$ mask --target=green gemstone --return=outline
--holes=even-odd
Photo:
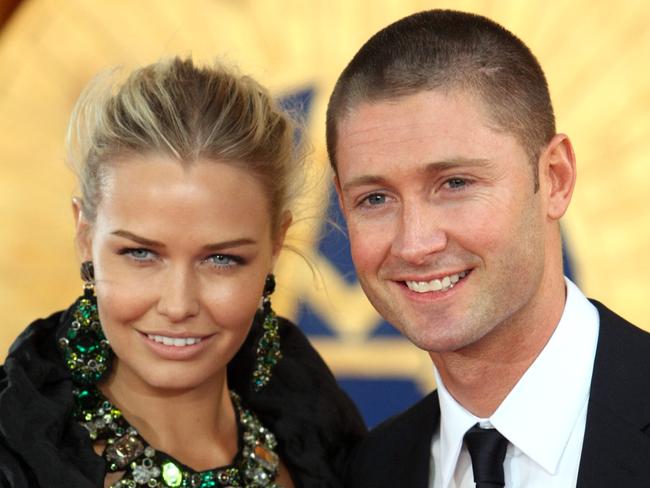
[[[201,481],[200,488],[209,488],[217,486],[217,481],[215,478],[215,474],[212,472],[207,472],[200,475]]]
[[[170,461],[167,461],[162,466],[162,477],[167,486],[172,487],[179,487],[182,482],[182,472],[179,467]]]
[[[92,394],[90,390],[86,389],[81,389],[77,395],[77,400],[80,404],[84,404],[90,400],[92,401]]]

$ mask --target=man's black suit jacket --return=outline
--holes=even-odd
[[[594,301],[600,316],[600,328],[589,399],[585,433],[577,483],[577,488],[650,488],[650,334],[635,327],[599,303]],[[353,488],[428,488],[432,437],[439,424],[440,412],[437,393],[435,391],[407,411],[390,419],[372,431],[357,448],[349,463],[346,486]]]

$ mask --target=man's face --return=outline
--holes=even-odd
[[[475,343],[495,330],[516,324],[525,325],[528,318],[538,313],[544,278],[549,229],[556,223],[548,221],[542,192],[534,192],[533,174],[526,152],[514,136],[496,128],[477,97],[462,91],[423,91],[410,96],[360,105],[340,122],[337,149],[337,188],[349,231],[352,255],[362,287],[377,310],[420,348],[433,352],[454,351]]]

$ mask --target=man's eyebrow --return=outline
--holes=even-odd
[[[343,185],[341,187],[342,192],[345,192],[351,188],[360,186],[369,185],[375,185],[380,184],[386,180],[383,177],[374,175],[361,175],[363,176],[356,177],[350,180]]]
[[[119,229],[119,230],[114,231],[110,234],[128,239],[141,245],[149,247],[155,247],[162,248],[166,247],[163,243],[143,237],[126,230]],[[229,248],[245,245],[251,245],[256,244],[256,240],[249,238],[241,238],[222,242],[207,244],[202,248],[206,251],[218,251]]]
[[[455,168],[468,167],[486,167],[492,164],[490,160],[483,158],[472,158],[459,157],[426,163],[421,170],[424,174],[433,173]],[[375,185],[384,183],[386,179],[379,175],[368,174],[353,178],[341,186],[341,190],[345,192],[351,188],[366,185]]]
[[[466,167],[485,167],[491,165],[491,160],[484,158],[475,158],[458,157],[437,161],[426,164],[423,171],[427,173],[433,172],[437,172],[455,168]]]

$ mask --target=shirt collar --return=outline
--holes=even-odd
[[[517,448],[551,474],[555,473],[567,442],[582,409],[588,398],[598,335],[599,317],[596,309],[570,280],[566,279],[567,296],[564,311],[556,329],[543,350],[490,418],[481,419],[473,415],[458,403],[446,389],[438,373],[434,368],[441,410],[440,443],[440,463],[442,486],[448,486],[453,476],[465,433],[475,423],[487,420],[496,428]]]

